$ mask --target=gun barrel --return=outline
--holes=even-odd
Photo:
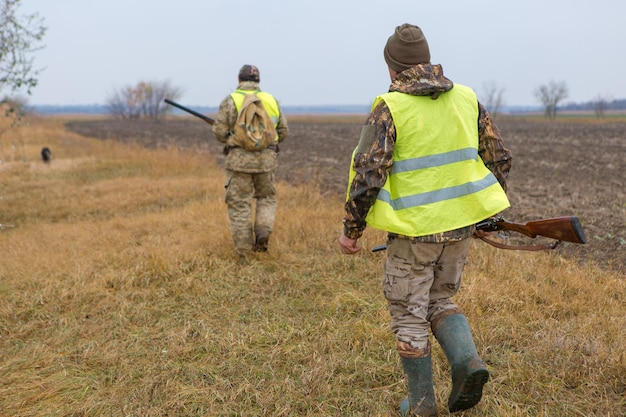
[[[374,246],[371,250],[371,252],[376,252],[383,251],[387,249],[387,245],[386,244],[382,244],[380,245]]]
[[[197,112],[182,105],[166,98],[164,102],[180,109],[193,115],[202,119],[211,125],[213,125],[215,121],[215,120],[209,117]]]

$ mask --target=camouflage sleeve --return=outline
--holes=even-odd
[[[284,141],[287,137],[289,132],[288,127],[287,121],[281,109],[280,114],[280,116],[276,127],[276,131],[278,135],[278,141],[280,142]]]
[[[492,120],[489,114],[482,104],[478,103],[479,109],[479,118],[478,122],[479,138],[479,155],[487,167],[495,176],[505,191],[507,190],[507,180],[512,162],[512,156],[510,150],[505,147],[498,129]]]
[[[351,239],[356,239],[360,238],[366,226],[365,218],[370,208],[375,202],[379,192],[385,183],[393,162],[393,149],[395,144],[396,132],[392,117],[386,104],[382,100],[368,117],[362,129],[358,147],[354,157],[353,167],[356,173],[349,190],[349,195],[344,207],[344,234]]]
[[[236,123],[237,113],[234,102],[230,96],[227,96],[220,104],[218,112],[215,119],[215,123],[213,124],[212,131],[214,135],[219,142],[226,143]]]

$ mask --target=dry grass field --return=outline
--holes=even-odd
[[[29,119],[27,125],[0,136],[0,416],[393,416],[406,391],[380,287],[383,254],[365,251],[351,258],[340,255],[335,241],[340,231],[342,192],[346,182],[339,175],[357,138],[358,120],[293,120],[291,141],[282,148],[276,229],[267,254],[260,254],[248,263],[239,263],[230,240],[223,197],[223,176],[220,153],[205,123],[194,120],[171,120],[159,125],[141,124],[120,125],[103,120]],[[478,348],[493,374],[480,405],[457,416],[626,416],[626,334],[624,260],[625,205],[623,187],[624,124],[554,124],[515,120],[501,126],[517,159],[511,181],[512,221],[569,214],[579,214],[591,242],[585,246],[566,246],[550,253],[502,251],[474,241],[462,289],[456,300],[468,316]],[[443,416],[450,384],[444,355],[435,342],[433,349],[437,399]],[[367,249],[384,241],[383,233],[368,229],[362,241]],[[38,154],[44,145],[52,149],[52,163],[44,164]],[[312,154],[310,145],[323,151]],[[597,132],[588,138],[582,131]]]
[[[508,221],[522,222],[568,215],[579,216],[590,242],[585,246],[564,244],[559,251],[580,262],[594,261],[604,268],[626,272],[626,116],[601,120],[593,118],[573,118],[550,122],[540,117],[524,119],[510,117],[497,121],[506,145],[512,150],[514,161],[509,180],[509,196],[513,207],[504,213]],[[278,178],[291,184],[311,184],[324,194],[344,196],[350,155],[356,144],[364,116],[317,117],[295,116],[290,118],[290,136],[281,147],[281,157]],[[221,162],[221,145],[213,138],[210,126],[196,118],[190,117],[155,123],[111,120],[71,121],[66,126],[73,131],[94,137],[125,142],[131,141],[151,148],[178,147],[197,150],[215,157]]]

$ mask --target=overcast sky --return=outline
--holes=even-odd
[[[38,85],[28,99],[30,104],[103,104],[113,90],[142,81],[167,81],[183,90],[181,103],[192,106],[215,106],[236,87],[238,70],[244,64],[258,65],[261,75],[261,88],[275,95],[283,106],[312,105],[370,104],[375,96],[388,90],[389,80],[382,48],[397,25],[410,22],[421,27],[429,42],[432,62],[442,64],[446,75],[455,82],[473,87],[480,97],[487,82],[503,88],[505,105],[539,105],[533,94],[535,88],[552,80],[567,82],[570,94],[566,101],[583,102],[599,97],[626,98],[626,23],[626,0],[473,0],[428,1],[414,0],[323,0],[309,1],[287,0],[21,0],[20,14],[39,13],[48,29],[44,39],[45,48],[34,55],[36,68],[42,68]]]

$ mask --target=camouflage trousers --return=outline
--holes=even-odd
[[[273,228],[277,203],[273,171],[260,173],[248,173],[226,170],[226,190],[225,201],[227,205],[231,231],[236,250],[241,254],[245,254],[251,251],[256,240],[260,235],[269,237]]]
[[[429,330],[431,321],[441,314],[461,311],[450,298],[456,294],[460,288],[462,275],[470,245],[471,237],[459,241],[440,243],[427,243],[398,238],[388,240],[387,257],[384,269],[383,290],[391,317],[391,328],[398,342],[405,342],[415,349],[426,349],[429,342]]]

